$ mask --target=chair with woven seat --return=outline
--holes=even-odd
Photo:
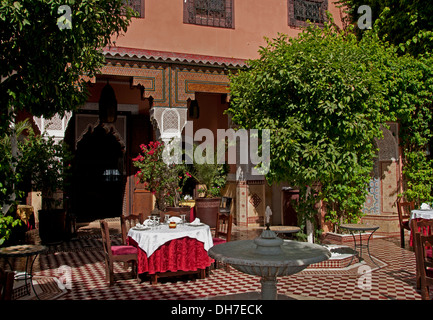
[[[7,271],[0,268],[0,300],[12,300],[13,291],[14,279],[14,272],[12,271]]]
[[[429,286],[433,286],[433,262],[432,255],[433,235],[425,235],[420,232],[416,232],[414,235],[416,262],[417,260],[417,271],[419,274],[420,287],[421,295],[423,300],[429,300]]]
[[[218,212],[215,230],[215,235],[213,238],[213,244],[216,245],[231,241],[232,223],[232,216],[231,214],[227,214],[220,212]],[[228,266],[226,263],[225,266],[226,271],[229,271]],[[218,262],[216,265],[218,266]]]
[[[427,219],[421,219],[415,220],[411,220],[411,232],[413,233],[412,238],[413,236],[413,246],[415,254],[417,251],[417,245],[418,245],[415,240],[416,234],[419,233],[423,235],[432,235],[433,227],[433,220]],[[417,258],[416,263],[416,284],[418,289],[420,289],[421,283],[419,268],[419,263]],[[427,257],[432,258],[432,249],[430,248],[425,251]]]
[[[111,245],[111,242],[109,234],[109,230],[107,222],[101,219],[100,223],[104,253],[106,270],[106,278],[110,286],[114,284],[114,262],[132,263],[132,267],[131,272],[133,277],[137,277],[138,281],[137,265],[138,261],[137,253],[138,255],[138,250],[136,247],[127,245]]]
[[[227,242],[231,240],[232,224],[232,215],[219,212],[218,212],[217,216],[217,220],[215,230],[215,235],[213,239],[214,245],[215,245]]]
[[[123,245],[127,245],[127,236],[130,228],[135,227],[138,223],[142,224],[144,221],[144,215],[145,214],[141,213],[137,215],[132,215],[126,216],[122,215],[120,218],[121,218],[121,225],[122,239],[122,243]]]
[[[397,202],[398,211],[399,219],[400,234],[401,242],[401,248],[405,247],[404,235],[405,231],[406,230],[410,231],[409,221],[410,221],[411,210],[414,210],[414,202]]]

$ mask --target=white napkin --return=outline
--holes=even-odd
[[[133,227],[137,229],[143,229],[147,227],[145,226],[147,225],[138,223]]]
[[[149,219],[147,219],[143,222],[142,227],[145,227],[153,225],[152,224],[151,220]]]
[[[181,223],[182,221],[183,220],[179,217],[173,216],[175,217],[170,217],[169,220],[169,222]]]
[[[195,225],[199,225],[201,223],[199,218],[195,218],[193,222],[192,222],[189,224]]]
[[[430,204],[429,206],[427,203],[422,203],[421,206],[421,210],[431,210]]]

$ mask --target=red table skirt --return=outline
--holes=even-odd
[[[154,274],[160,272],[195,271],[209,267],[213,261],[208,255],[203,243],[195,239],[186,237],[170,241],[161,246],[148,258],[147,255],[143,250],[139,248],[138,253],[138,273],[143,273]],[[138,247],[137,243],[132,238],[128,237],[129,244]]]
[[[424,230],[424,235],[430,235],[432,234],[432,230],[427,226],[426,230]],[[414,246],[413,245],[414,237],[413,239],[414,232],[411,232],[410,235],[410,246]],[[417,221],[424,220],[421,218],[416,218],[418,219],[414,219]],[[419,227],[418,230],[419,233],[421,231],[421,227]]]

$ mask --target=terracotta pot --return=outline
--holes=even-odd
[[[195,207],[196,213],[196,217],[200,219],[201,222],[206,224],[213,228],[216,226],[216,221],[219,208],[221,200],[221,198],[196,198]]]
[[[186,216],[186,222],[190,222],[190,217],[191,207],[189,206],[181,206],[177,207],[166,207],[165,212],[171,212],[170,215],[171,216],[179,216],[179,218],[181,214],[185,214]],[[161,217],[162,219],[165,217]]]

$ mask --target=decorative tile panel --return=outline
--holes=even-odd
[[[256,209],[259,206],[262,201],[262,200],[258,195],[254,193],[255,194],[252,194],[249,200],[249,201]]]
[[[381,161],[380,163],[381,175],[382,179],[381,183],[382,203],[381,202],[382,209],[382,213],[397,213],[396,203],[397,199],[398,191],[398,166],[397,162],[391,161]]]
[[[380,204],[381,200],[380,183],[380,179],[378,178],[374,178],[370,180],[369,187],[369,191],[365,201],[363,210],[362,210],[364,214],[380,214]]]

